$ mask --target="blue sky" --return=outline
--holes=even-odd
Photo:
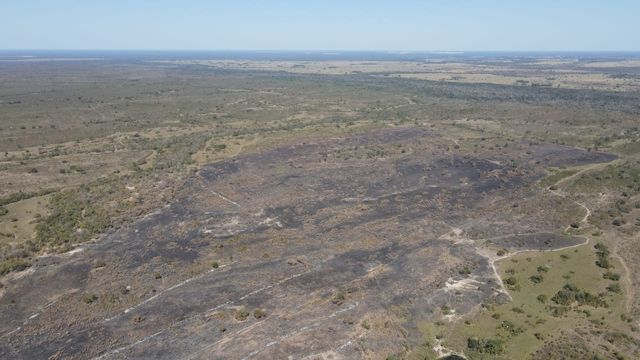
[[[221,50],[526,50],[640,50],[640,0],[515,0],[511,1],[413,0],[233,0],[223,1],[185,0],[179,1],[157,0],[82,0],[0,0],[0,49],[198,49]]]

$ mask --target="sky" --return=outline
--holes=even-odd
[[[175,0],[0,0],[0,49],[13,49],[214,50],[372,50],[405,51],[640,51],[640,0],[466,0],[227,0]]]

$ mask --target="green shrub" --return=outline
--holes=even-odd
[[[82,296],[81,300],[85,303],[88,304],[95,302],[98,298],[95,294],[91,294],[86,293]]]
[[[507,288],[512,291],[519,291],[520,289],[520,285],[518,284],[518,280],[516,277],[512,276],[508,277],[503,281]]]
[[[595,262],[597,266],[604,269],[608,269],[612,268],[612,265],[610,263],[608,258],[597,258],[599,259]]]
[[[513,277],[515,276],[511,276],[507,278],[504,281],[505,284],[511,286],[515,286],[518,282],[517,278]]]
[[[244,308],[239,308],[241,309],[236,310],[235,315],[235,319],[239,321],[245,321],[249,316],[250,315],[248,311]]]
[[[346,297],[344,293],[339,291],[334,293],[331,300],[333,304],[340,305],[345,301]]]
[[[619,281],[621,276],[617,273],[613,273],[609,271],[608,271],[603,274],[603,278],[606,279],[614,281]]]
[[[253,314],[256,319],[260,319],[266,317],[267,313],[262,309],[256,309]]]
[[[4,260],[0,262],[0,275],[4,275],[10,272],[18,271],[22,271],[26,269],[31,266],[28,260],[21,258],[16,257],[12,257]]]
[[[609,251],[607,246],[600,242],[599,242],[594,245],[594,247],[595,249],[599,251],[597,252],[602,252],[606,254],[607,257],[609,255]]]
[[[619,294],[622,293],[622,289],[619,283],[615,283],[608,286],[606,287],[607,291]]]
[[[572,304],[575,300],[575,295],[572,291],[565,289],[563,289],[559,291],[550,299],[557,304],[565,306]]]
[[[552,316],[557,317],[559,317],[565,314],[569,311],[569,307],[567,306],[548,306],[548,309]]]
[[[459,270],[459,274],[467,276],[467,275],[471,274],[472,271],[468,266],[464,266],[463,268]]]
[[[537,284],[541,283],[544,279],[542,275],[537,274],[535,275],[530,276],[529,280],[535,284]]]
[[[543,266],[538,266],[537,268],[537,272],[540,273],[547,273],[549,271],[549,267],[545,265]]]
[[[500,326],[501,328],[509,333],[514,336],[518,335],[524,332],[523,328],[517,326],[510,321],[507,320],[503,320],[505,321],[502,321]]]

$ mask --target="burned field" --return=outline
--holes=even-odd
[[[541,142],[512,141],[508,153],[488,150],[475,154],[458,149],[438,130],[404,125],[321,140],[311,138],[204,166],[188,178],[168,206],[67,253],[37,257],[27,276],[14,276],[0,300],[0,358],[241,358],[365,358],[396,353],[419,346],[422,340],[418,327],[420,321],[454,321],[486,302],[504,303],[510,299],[494,267],[497,252],[546,251],[583,244],[583,236],[565,236],[565,227],[586,217],[583,208],[571,199],[535,185],[549,166],[575,166],[614,161],[615,155]]]

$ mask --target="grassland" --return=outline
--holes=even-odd
[[[530,359],[533,354],[547,342],[560,338],[564,333],[573,333],[592,339],[588,347],[593,353],[566,353],[546,354],[540,358],[588,358],[600,350],[606,349],[608,353],[617,352],[617,346],[625,345],[606,342],[606,338],[637,331],[635,325],[624,320],[632,318],[625,307],[625,301],[622,295],[605,289],[614,282],[603,278],[604,270],[595,265],[596,258],[595,251],[589,244],[574,249],[538,254],[518,254],[501,261],[498,265],[500,276],[504,279],[515,279],[513,288],[509,292],[513,300],[504,304],[486,304],[474,314],[463,319],[453,326],[441,326],[439,330],[444,334],[444,345],[449,348],[462,350],[471,359],[493,358],[516,359]],[[554,314],[554,309],[560,305],[551,300],[568,283],[592,294],[605,294],[601,297],[607,306],[578,305],[573,303],[566,309],[562,308]],[[485,354],[468,348],[468,338],[478,338],[498,340],[503,346],[503,350],[498,354]],[[621,270],[620,264],[613,264],[615,271]],[[622,349],[620,353],[624,353],[630,349]]]

